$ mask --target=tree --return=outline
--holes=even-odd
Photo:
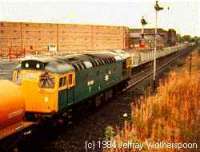
[[[190,35],[184,35],[182,38],[183,42],[184,41],[190,42],[192,39]]]

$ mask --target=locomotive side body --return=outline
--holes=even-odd
[[[85,100],[86,99],[96,95],[108,89],[121,82],[123,78],[122,75],[122,63],[123,62],[119,61],[117,62],[103,65],[92,68],[80,70],[75,72],[76,78],[76,85],[73,87],[69,89],[60,89],[58,92],[58,96],[59,108],[62,112],[62,110],[68,108],[70,105],[78,103]]]

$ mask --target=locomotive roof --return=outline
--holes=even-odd
[[[49,71],[53,73],[64,73],[69,71],[73,71],[74,70],[73,66],[70,66],[72,65],[66,63],[66,62],[56,59],[58,58],[52,57],[29,57],[31,58],[26,58],[21,61],[21,67],[19,68],[28,69],[45,70]],[[40,68],[37,68],[37,63],[39,65],[38,67]],[[30,65],[25,65],[28,64]]]
[[[27,56],[29,57],[25,57],[25,58],[21,60],[21,62],[26,61],[32,61],[30,60],[34,61],[38,61],[43,63],[47,63],[56,59],[52,57],[42,56],[37,56],[39,57],[33,56]]]
[[[67,55],[63,56],[45,57],[29,57],[22,60],[22,64],[29,62],[32,64],[35,62],[36,63],[41,64],[43,65],[39,67],[44,67],[40,69],[42,70],[46,70],[55,73],[64,73],[70,71],[77,70],[77,71],[90,68],[93,67],[105,64],[108,64],[116,62],[117,60],[115,55],[110,53],[92,53],[90,54],[85,54]],[[20,66],[22,67],[26,69],[25,66]]]

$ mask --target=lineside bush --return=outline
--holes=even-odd
[[[134,152],[139,151],[136,144],[143,144],[142,151],[159,151],[163,152],[184,151],[196,151],[200,150],[200,74],[199,70],[194,70],[191,75],[187,72],[177,72],[179,73],[172,72],[167,79],[161,81],[157,91],[156,95],[147,97],[141,97],[138,103],[140,104],[132,104],[132,117],[131,121],[125,121],[124,126],[122,130],[117,129],[116,132],[117,135],[112,139],[113,146],[104,150],[104,151],[109,152]],[[181,148],[174,144],[172,148],[165,146],[159,148],[151,147],[148,145],[154,143],[162,143],[160,142],[175,144],[181,144],[179,146],[186,146]],[[122,147],[122,143],[130,144],[129,146]],[[129,143],[135,144],[134,146]],[[192,145],[188,143],[194,143]],[[199,62],[196,64],[200,64]]]

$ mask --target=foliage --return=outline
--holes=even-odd
[[[177,34],[177,41],[181,43],[182,42],[195,42],[196,44],[200,44],[200,37],[196,36],[193,37],[189,35],[185,35],[181,36],[180,34]]]
[[[105,139],[108,140],[112,139],[113,138],[115,134],[114,130],[112,126],[108,126],[107,128],[106,126],[105,133]]]

